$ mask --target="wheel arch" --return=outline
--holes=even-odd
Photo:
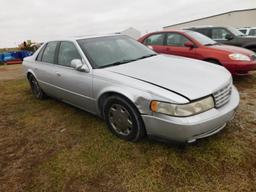
[[[209,58],[206,58],[203,60],[208,62],[211,61],[215,61],[219,63],[221,65],[222,65],[220,61],[218,59],[211,57],[207,57]]]
[[[128,91],[121,89],[110,89],[102,92],[99,95],[96,100],[97,104],[97,108],[99,113],[101,117],[103,117],[103,113],[102,115],[103,109],[104,100],[111,96],[115,95],[123,98],[130,102],[131,106],[132,104],[140,114],[145,114],[146,112],[146,108],[145,110],[147,103],[146,105],[148,99],[147,99],[144,97],[140,96],[136,96],[136,94],[133,94],[129,91]]]
[[[256,44],[247,44],[242,47],[250,50],[253,48],[256,49]]]
[[[27,80],[31,74],[32,75],[37,79],[37,78],[34,72],[30,69],[26,72],[26,74]]]

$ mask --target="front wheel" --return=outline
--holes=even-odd
[[[142,119],[138,111],[133,104],[130,103],[127,99],[117,96],[112,96],[108,98],[107,98],[103,106],[104,113],[104,117],[108,126],[108,127],[113,134],[120,138],[124,140],[131,141],[137,141],[142,138],[145,134],[145,130]]]

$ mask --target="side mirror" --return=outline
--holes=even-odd
[[[75,70],[83,72],[89,72],[89,69],[87,65],[83,64],[81,60],[79,59],[73,59],[71,62],[71,68],[72,66]]]
[[[149,45],[146,46],[149,48],[149,49],[154,50],[153,46]]]
[[[226,40],[232,40],[233,38],[234,37],[230,34],[226,34],[225,37]]]
[[[185,43],[184,46],[192,49],[193,48],[195,47],[193,43],[190,41],[189,41]]]

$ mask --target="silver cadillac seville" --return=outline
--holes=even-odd
[[[227,122],[232,119],[239,104],[239,95],[237,90],[233,85],[231,74],[223,67],[197,60],[174,56],[160,55],[136,41],[126,36],[120,35],[107,35],[50,41],[43,44],[33,56],[26,58],[23,62],[24,69],[34,95],[37,99],[43,99],[47,96],[53,97],[67,103],[104,118],[111,132],[123,140],[136,141],[146,135],[164,139],[190,143],[202,138],[215,134],[224,128]]]

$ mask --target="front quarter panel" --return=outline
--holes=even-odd
[[[150,108],[150,103],[152,100],[156,100],[174,103],[188,103],[188,100],[181,96],[153,85],[125,76],[107,71],[103,69],[95,69],[93,77],[93,94],[98,104],[101,97],[105,94],[110,93],[114,93],[119,94],[125,97],[131,101],[137,108],[141,114],[145,114],[152,115]],[[100,108],[98,108],[98,112],[100,115]]]

